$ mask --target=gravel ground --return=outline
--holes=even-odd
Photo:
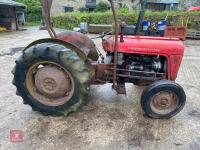
[[[144,117],[140,105],[140,98],[143,88],[134,86],[131,84],[127,84],[127,96],[117,96],[115,92],[111,88],[111,84],[96,86],[92,86],[90,94],[85,104],[81,107],[79,111],[71,114],[67,117],[57,117],[43,116],[39,113],[32,111],[30,107],[22,104],[22,99],[15,95],[15,88],[11,83],[13,77],[11,71],[14,65],[15,59],[19,56],[21,52],[11,53],[10,48],[23,47],[34,40],[48,36],[47,31],[40,31],[35,26],[25,31],[4,33],[0,34],[0,86],[0,149],[7,150],[22,150],[24,149],[29,150],[41,149],[39,150],[54,149],[67,149],[116,150],[125,150],[129,149],[140,150],[144,149],[149,150],[161,149],[166,150],[172,149],[179,150],[187,149],[196,150],[200,150],[200,89],[200,41],[190,40],[185,41],[186,47],[185,54],[178,77],[177,82],[183,86],[187,95],[187,103],[183,111],[175,117],[169,120],[154,120]],[[12,129],[22,130],[24,135],[23,142],[17,143],[10,142],[9,135]],[[96,39],[95,43],[100,46],[100,41]]]

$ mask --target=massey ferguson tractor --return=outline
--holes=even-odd
[[[112,88],[119,94],[126,94],[125,83],[132,83],[138,86],[147,86],[143,92],[141,98],[141,107],[146,115],[152,118],[161,119],[167,119],[173,117],[183,109],[186,101],[186,96],[182,87],[174,82],[177,77],[178,71],[183,57],[184,49],[184,45],[179,39],[159,37],[148,37],[136,35],[130,36],[123,34],[124,23],[120,23],[117,18],[113,1],[109,0],[112,10],[115,25],[114,28],[114,35],[101,34],[103,48],[107,55],[103,58],[92,40],[85,35],[77,32],[70,31],[56,34],[51,24],[50,15],[50,9],[52,4],[52,0],[41,0],[42,5],[45,18],[45,23],[51,38],[41,39],[33,42],[24,49],[22,55],[16,60],[16,64],[12,72],[14,75],[13,83],[17,89],[17,94],[23,98],[24,104],[30,105],[34,111],[38,111],[45,115],[66,115],[71,112],[77,110],[89,92],[89,86],[98,84],[112,83]]]

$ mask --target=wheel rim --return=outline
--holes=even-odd
[[[151,101],[150,106],[153,111],[158,114],[162,114],[163,115],[168,114],[174,111],[175,111],[178,106],[179,102],[179,98],[178,98],[177,94],[171,91],[163,91],[159,92],[151,98]]]
[[[60,65],[56,63],[48,61],[42,61],[33,65],[29,68],[27,73],[26,76],[26,86],[28,91],[34,99],[35,99],[41,103],[48,106],[59,106],[64,104],[68,101],[70,100],[73,95],[75,86],[73,77],[72,77],[71,73]]]

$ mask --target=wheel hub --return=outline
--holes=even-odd
[[[50,78],[46,78],[45,80],[44,78],[44,81],[43,85],[46,90],[51,91],[55,90],[56,86],[56,81],[54,79]]]
[[[178,105],[179,101],[179,100],[176,94],[170,91],[163,91],[158,93],[153,96],[151,101],[151,105],[152,111],[153,109],[156,113],[161,114],[167,114],[175,110]]]
[[[52,98],[52,97],[55,98],[60,97],[65,95],[69,92],[71,87],[70,83],[70,79],[69,78],[64,71],[63,72],[60,68],[53,66],[45,66],[41,68],[37,71],[37,72],[35,76],[35,84],[37,91],[46,96]]]
[[[161,101],[160,102],[163,107],[167,107],[171,104],[170,103],[168,99],[163,99],[165,98],[161,99]]]

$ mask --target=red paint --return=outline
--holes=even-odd
[[[10,130],[10,142],[15,143],[19,143],[23,142],[23,131],[21,130]]]
[[[184,51],[184,47],[183,42],[178,39],[174,38],[156,37],[136,36],[124,36],[124,41],[122,44],[119,40],[119,43],[118,52],[123,53],[137,54],[154,55],[165,56],[168,61],[168,79],[173,80],[175,80],[177,76],[178,72],[182,59]],[[103,41],[103,46],[104,50],[109,52],[113,52],[114,41],[113,39],[109,39],[105,41]]]
[[[200,6],[195,6],[197,7],[192,7],[187,11],[189,12],[196,11],[200,11]]]
[[[164,36],[167,37],[174,38],[178,38],[182,40],[185,40],[186,39],[187,31],[187,27],[183,26],[166,26]]]

